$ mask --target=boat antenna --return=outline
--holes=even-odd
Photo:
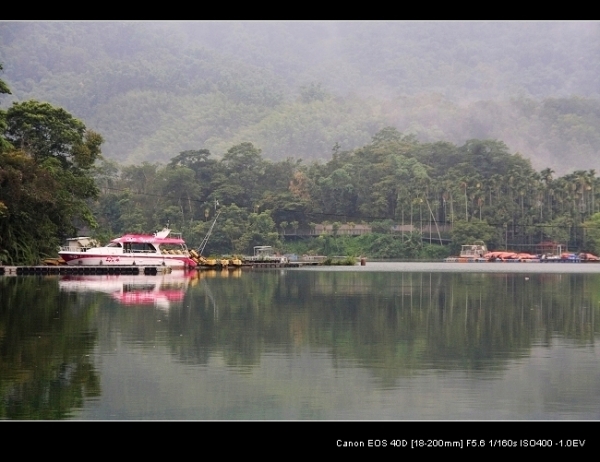
[[[216,215],[214,220],[209,229],[206,235],[200,245],[198,249],[198,253],[201,257],[204,250],[217,220],[221,212],[221,210],[219,210]]]

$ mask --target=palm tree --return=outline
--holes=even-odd
[[[542,180],[544,187],[544,192],[545,200],[548,205],[550,220],[552,219],[552,205],[553,191],[552,187],[553,181],[553,173],[556,173],[550,168],[545,168],[540,173],[541,182]],[[540,209],[540,219],[542,219],[542,212]]]
[[[285,229],[288,225],[288,222],[286,221],[282,221],[279,226],[281,227],[282,231],[282,236],[285,235]]]
[[[467,182],[468,181],[464,180],[462,181],[461,181],[460,185],[463,190],[465,201],[465,221],[468,221],[468,214],[467,187]]]

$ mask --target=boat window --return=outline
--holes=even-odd
[[[119,248],[122,247],[121,243],[114,243],[112,242],[108,244],[107,247],[115,247]]]
[[[153,252],[156,250],[148,243],[131,243],[131,251],[134,252],[142,252],[146,253]]]
[[[172,254],[174,253],[179,254],[186,250],[184,246],[177,244],[165,244],[161,245],[161,250],[167,253]]]

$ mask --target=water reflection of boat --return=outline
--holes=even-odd
[[[62,277],[59,281],[59,287],[61,291],[72,292],[103,292],[124,305],[152,305],[160,308],[167,309],[171,307],[172,303],[183,301],[187,289],[192,281],[196,280],[198,273],[194,271],[190,272],[185,271],[151,276],[111,275],[89,276],[72,275]]]

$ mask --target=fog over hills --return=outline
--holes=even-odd
[[[442,140],[461,145],[470,139],[499,139],[531,161],[536,169],[549,167],[560,173],[576,169],[600,169],[598,154],[600,147],[600,22],[520,22],[238,21],[156,22],[0,22],[0,61],[4,67],[3,79],[14,94],[1,98],[0,107],[6,109],[12,102],[38,98],[63,107],[105,137],[104,156],[126,163],[166,162],[183,150],[207,148],[218,157],[234,144],[249,140],[270,159],[299,158],[307,160],[329,160],[334,144],[347,151],[368,143],[379,129],[392,125],[405,134],[412,133],[423,143]]]

